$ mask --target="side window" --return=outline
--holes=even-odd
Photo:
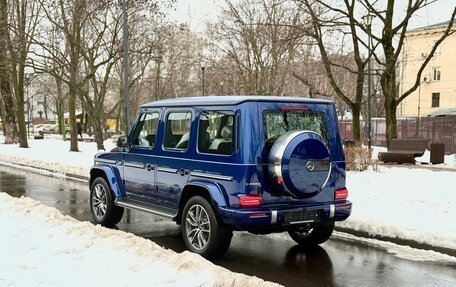
[[[192,115],[191,112],[173,112],[168,114],[166,121],[166,126],[164,144],[164,148],[169,149],[185,150],[188,148]]]
[[[159,118],[159,112],[152,112],[150,113],[146,113],[142,114],[137,124],[133,134],[132,141],[133,146],[141,146],[143,147],[154,146],[155,144],[156,137]]]
[[[234,119],[234,113],[227,111],[206,111],[201,113],[199,118],[198,139],[198,151],[202,153],[207,153],[227,155],[232,155],[234,148],[234,131],[233,127]]]

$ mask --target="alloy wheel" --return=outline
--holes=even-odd
[[[200,204],[196,204],[191,206],[186,215],[185,226],[186,224],[186,234],[188,241],[192,247],[199,251],[204,249],[207,245],[209,241],[211,233],[211,227],[209,217],[207,212]]]
[[[96,185],[95,185],[93,194],[92,199],[92,208],[96,217],[101,220],[105,215],[106,214],[107,206],[107,196],[106,191],[102,184],[98,184]]]

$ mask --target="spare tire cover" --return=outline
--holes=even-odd
[[[268,168],[269,174],[274,185],[278,188],[292,196],[298,198],[310,197],[316,195],[326,184],[329,178],[331,167],[329,150],[323,138],[317,133],[310,131],[289,131],[278,138],[271,149],[268,160]]]

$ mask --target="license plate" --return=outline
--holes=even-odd
[[[319,220],[320,216],[320,214],[319,210],[312,210],[310,211],[303,211],[289,212],[285,214],[285,223],[292,224],[296,224],[300,223],[311,222]]]

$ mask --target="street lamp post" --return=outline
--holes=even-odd
[[[202,79],[202,95],[204,98],[205,94],[205,63],[203,62],[201,62]]]
[[[30,135],[30,117],[31,119],[30,112],[30,106],[29,89],[27,79],[26,80],[26,85],[27,101],[27,117],[28,115],[27,124],[27,136],[29,139]]]
[[[124,61],[123,60],[124,67],[124,98],[125,120],[125,135],[128,136],[128,131],[129,121],[128,117],[129,87],[129,77],[128,72],[129,74],[128,67],[129,63],[128,62],[128,26],[126,6],[126,1],[128,0],[122,0],[122,5],[123,27],[123,39]]]
[[[25,84],[27,100],[27,136],[29,139],[30,135],[30,122],[33,117],[31,114],[31,110],[30,101],[31,99],[29,95],[29,89],[31,78],[32,75],[30,73],[26,73],[25,76]],[[33,109],[33,102],[32,104],[32,111]],[[32,97],[33,99],[33,96]]]
[[[415,137],[418,137],[419,127],[420,110],[421,108],[420,100],[421,94],[421,84],[425,82],[426,82],[427,78],[425,76],[423,80],[423,81],[420,82],[418,88],[418,102],[417,113],[416,126]]]
[[[371,42],[371,29],[372,21],[375,16],[372,14],[368,13],[368,14],[362,17],[367,29],[368,39],[368,108],[367,106],[368,110],[367,112],[368,116],[368,147],[370,151],[372,143],[371,121],[371,49],[372,51]]]

